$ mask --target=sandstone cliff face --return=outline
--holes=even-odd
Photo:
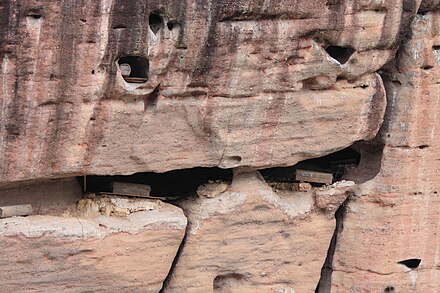
[[[440,60],[439,0],[299,0],[145,1],[111,0],[93,1],[6,0],[0,3],[0,205],[32,203],[35,216],[0,220],[0,262],[9,265],[0,267],[0,282],[5,290],[35,292],[52,291],[209,292],[439,292],[438,198],[440,173],[438,73]],[[162,172],[197,167],[234,168],[234,179],[214,194],[189,197],[170,204],[146,200],[138,210],[115,214],[121,207],[104,208],[109,201],[83,200],[83,192],[74,176],[93,175],[128,175],[140,172]],[[257,171],[266,168],[294,166],[298,162],[336,152],[350,146],[362,156],[358,167],[341,177],[350,181],[304,192],[272,189]]]
[[[439,263],[438,250],[440,246],[438,232],[438,194],[440,174],[439,163],[439,135],[437,130],[440,123],[437,116],[439,101],[438,81],[439,59],[438,50],[439,38],[438,11],[430,11],[417,15],[412,25],[407,39],[401,47],[395,61],[384,69],[384,77],[388,100],[388,109],[384,126],[380,134],[384,146],[384,150],[379,174],[371,181],[359,186],[358,197],[354,197],[348,205],[344,221],[344,225],[336,251],[333,276],[333,288],[335,292],[349,290],[360,292],[370,292],[394,288],[392,292],[438,292],[440,287],[438,267]],[[421,260],[417,268],[399,263],[411,259]]]
[[[1,65],[2,95],[1,182],[83,174],[130,174],[135,172],[162,171],[200,166],[219,166],[227,168],[242,166],[265,167],[287,165],[349,146],[355,141],[372,139],[381,124],[385,100],[382,82],[374,73],[392,59],[405,27],[409,22],[416,5],[411,1],[297,1],[266,2],[252,1],[122,1],[66,1],[6,1],[2,6]],[[128,56],[136,56],[143,59],[133,61],[148,78],[146,83],[140,84],[124,82],[117,61]],[[159,16],[160,23],[152,22],[151,16]]]
[[[327,217],[320,209],[315,210],[313,192],[288,192],[277,194],[266,184],[259,174],[237,172],[230,188],[216,198],[202,198],[185,202],[181,206],[189,217],[189,229],[177,263],[166,288],[170,292],[313,292],[319,280],[321,268],[335,227],[335,220]]]

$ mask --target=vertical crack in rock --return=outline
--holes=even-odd
[[[321,277],[316,288],[315,293],[331,293],[331,279],[333,271],[333,259],[335,252],[336,247],[339,236],[343,229],[343,223],[346,212],[346,208],[349,198],[342,203],[338,209],[335,214],[336,223],[335,230],[331,239],[329,247],[325,261],[321,270]]]
[[[174,272],[176,266],[179,261],[180,256],[184,248],[187,238],[188,235],[190,231],[190,224],[188,220],[187,224],[184,236],[181,243],[180,244],[175,257],[173,261],[167,276],[164,281],[161,289],[158,293],[163,293],[167,292],[167,288],[173,276]],[[186,218],[188,219],[188,216],[186,215],[184,210],[182,209],[183,212]],[[175,205],[175,206],[179,207],[176,205]]]

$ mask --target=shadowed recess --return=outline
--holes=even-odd
[[[346,47],[344,47],[329,45],[331,46],[326,47],[326,51],[330,56],[331,57],[336,60],[341,64],[345,64],[350,58],[355,51],[354,49]]]
[[[361,158],[361,156],[357,151],[352,148],[347,148],[337,152],[321,157],[303,161],[291,167],[282,167],[265,169],[260,171],[266,181],[291,182],[295,182],[295,170],[300,169],[319,172],[332,173],[335,181],[340,180],[347,173],[358,166]]]
[[[213,291],[216,292],[231,292],[232,289],[239,289],[236,287],[239,287],[243,285],[242,283],[246,281],[246,279],[244,275],[236,273],[227,273],[229,274],[224,274],[216,276],[213,282]]]
[[[193,168],[189,169],[177,170],[164,173],[154,173],[150,172],[146,173],[138,173],[126,176],[87,176],[86,183],[87,187],[85,191],[94,193],[99,192],[112,192],[112,182],[123,182],[149,185],[151,188],[151,195],[159,197],[175,196],[184,197],[194,195],[199,186],[211,180],[217,180],[232,181],[232,169],[208,168]],[[78,177],[80,184],[84,188],[84,177]]]
[[[156,12],[152,12],[149,16],[149,26],[151,30],[154,34],[157,34],[164,26],[164,22],[162,17],[157,13]]]
[[[126,82],[133,83],[143,83],[148,81],[149,64],[149,60],[143,57],[139,56],[127,56],[119,58],[117,62],[122,76]]]
[[[420,265],[421,261],[421,259],[406,259],[408,260],[404,260],[397,263],[405,266],[410,269],[415,269]]]

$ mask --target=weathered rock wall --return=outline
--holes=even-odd
[[[437,252],[440,247],[438,225],[440,218],[438,211],[438,198],[440,174],[439,164],[440,154],[438,127],[440,123],[438,116],[439,106],[438,73],[440,60],[439,49],[439,12],[436,10],[419,13],[412,24],[407,40],[403,43],[395,60],[384,69],[384,77],[388,100],[388,108],[384,126],[380,134],[384,147],[379,174],[372,180],[360,186],[348,206],[335,255],[333,278],[333,292],[380,292],[436,292],[440,290],[438,265],[440,260]],[[410,268],[398,262],[416,258],[421,261],[418,268]],[[429,9],[426,2],[424,10]]]
[[[242,166],[264,167],[288,165],[346,147],[356,141],[373,138],[382,121],[385,97],[382,82],[374,73],[391,59],[416,8],[416,1],[280,1],[131,1],[5,1],[2,5],[0,64],[2,89],[1,101],[2,117],[0,160],[2,166],[0,184],[14,181],[84,174],[128,174],[144,171],[162,171],[200,166],[219,166],[227,168]],[[116,61],[123,56],[139,56],[148,60],[148,81],[143,84],[125,83]],[[153,11],[162,18],[162,27],[155,34],[149,27],[149,16]],[[334,46],[330,54],[324,49]]]
[[[0,3],[0,205],[33,203],[35,216],[0,220],[0,262],[9,264],[0,268],[0,282],[5,290],[35,292],[49,291],[210,292],[314,292],[383,292],[439,292],[439,219],[438,206],[440,150],[438,132],[440,40],[439,1],[382,0],[214,1],[138,1],[116,0],[90,1],[8,0]],[[216,166],[235,169],[232,184],[213,195],[184,198],[171,205],[158,201],[136,200],[129,212],[108,201],[79,200],[83,193],[74,175],[116,175]],[[263,168],[294,165],[300,161],[325,155],[352,145],[361,155],[360,165],[342,178],[352,181],[306,192],[272,189],[257,171]],[[129,63],[138,84],[121,72],[121,60]]]
[[[110,217],[103,215],[83,218],[73,215],[61,217],[47,216],[35,216],[23,218],[0,219],[0,234],[1,252],[0,261],[3,265],[0,271],[0,281],[3,291],[24,292],[107,292],[113,291],[122,292],[158,292],[162,287],[162,282],[166,277],[185,233],[186,219],[181,210],[171,205],[145,202],[137,212],[130,213],[127,217]]]

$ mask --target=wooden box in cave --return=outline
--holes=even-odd
[[[151,189],[149,185],[131,183],[123,182],[113,182],[112,185],[113,190],[113,194],[128,196],[147,197],[149,197]]]
[[[295,180],[302,182],[316,183],[325,184],[332,184],[333,179],[333,175],[330,173],[319,172],[306,170],[297,169],[296,172],[295,176]]]

